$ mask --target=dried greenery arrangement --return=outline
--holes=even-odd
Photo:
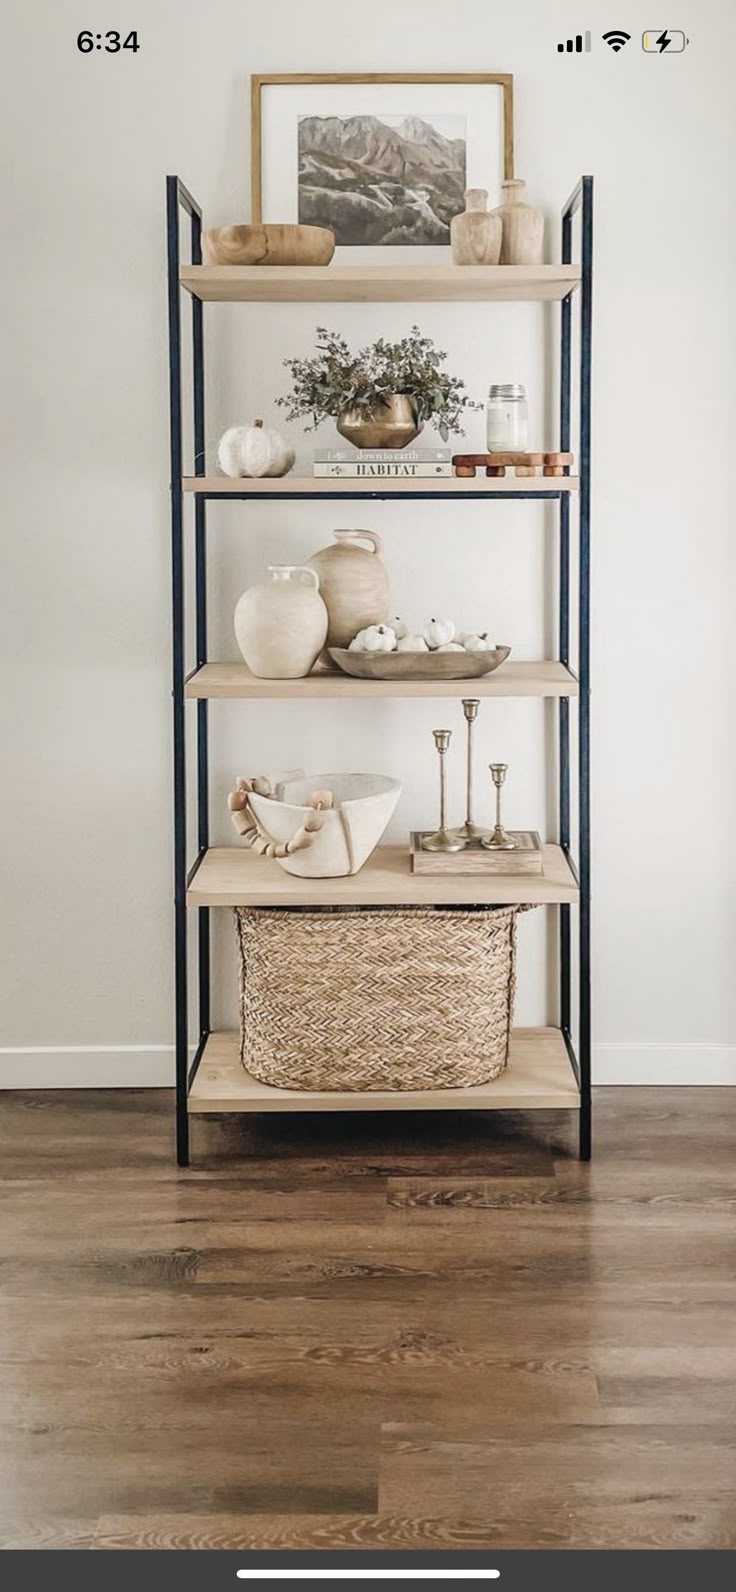
[[[412,399],[419,424],[433,421],[445,442],[451,432],[462,432],[463,409],[480,407],[467,395],[464,382],[439,368],[447,356],[414,325],[407,336],[393,344],[381,338],[352,354],[345,339],[321,326],[317,328],[317,353],[308,359],[290,358],[283,362],[293,378],[292,393],[275,401],[286,409],[289,420],[310,417],[312,424],[304,429],[313,430],[325,417],[338,418],[346,409],[357,410],[369,416],[377,406],[399,393]]]

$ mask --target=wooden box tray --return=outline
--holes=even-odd
[[[510,836],[516,841],[516,849],[512,851],[495,851],[486,849],[480,844],[468,846],[462,851],[451,853],[422,850],[421,841],[431,831],[412,832],[410,840],[411,872],[421,874],[531,875],[543,873],[540,834],[530,831],[509,831]]]

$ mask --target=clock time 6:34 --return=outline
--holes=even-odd
[[[116,53],[122,50],[131,50],[136,53],[140,47],[137,31],[131,31],[125,37],[118,31],[108,31],[104,33],[95,33],[89,30],[84,30],[77,35],[77,47],[80,52],[87,53],[103,50],[107,53]]]

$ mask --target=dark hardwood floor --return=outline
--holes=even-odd
[[[3,1175],[0,1252],[0,1542],[5,1548],[403,1547],[460,1548],[732,1548],[736,1546],[736,1090],[606,1090],[597,1100],[595,1161],[586,1169],[574,1159],[573,1119],[515,1115],[204,1120],[193,1123],[194,1169],[184,1174],[172,1167],[172,1106],[165,1092],[7,1094],[0,1100],[0,1157]]]

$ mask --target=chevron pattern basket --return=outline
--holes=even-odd
[[[309,909],[235,909],[240,968],[241,1061],[248,1072],[267,1085],[302,1091],[438,1090],[486,1083],[503,1073],[508,1061],[514,991],[517,906],[469,909],[420,907]]]

